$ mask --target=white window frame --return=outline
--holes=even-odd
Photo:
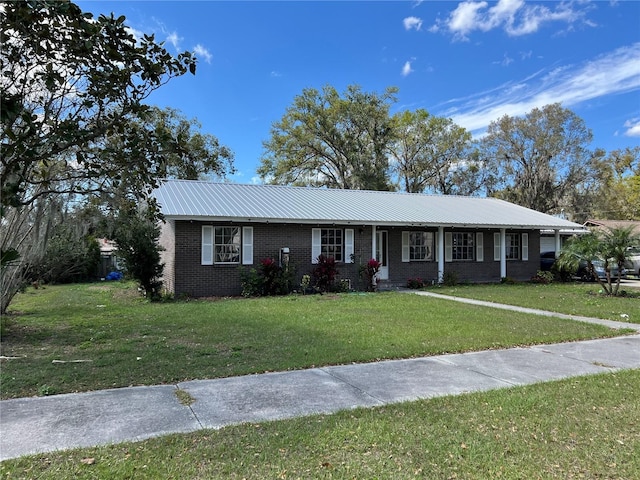
[[[506,260],[511,261],[519,261],[521,257],[521,238],[520,234],[514,233],[507,233],[505,238]]]
[[[231,265],[240,264],[242,248],[241,227],[237,226],[226,226],[214,226],[213,258],[214,264],[233,264]],[[224,240],[228,238],[234,240],[233,242],[224,241],[221,243],[217,243],[220,236]],[[232,233],[229,237],[226,230],[231,230]],[[237,255],[237,260],[228,260],[224,258],[236,258]]]
[[[434,245],[435,233],[426,231],[402,231],[402,262],[421,262],[434,261]],[[415,255],[417,249],[424,249],[425,254],[421,257]],[[418,237],[422,237],[424,243],[417,243]]]
[[[476,257],[476,236],[471,232],[447,232],[444,237],[449,241],[449,245],[445,247],[445,256],[447,256],[451,259],[448,261],[461,262],[475,261]],[[456,241],[456,237],[465,236],[468,243],[457,246],[455,245]],[[461,256],[457,255],[458,252],[465,254]]]
[[[331,230],[341,232],[342,240],[340,253],[342,258],[335,261],[338,263],[354,263],[353,255],[355,251],[354,244],[354,237],[355,239],[354,229],[342,229],[333,227],[329,228],[312,228],[312,264],[317,264],[318,257],[323,253],[324,248],[329,245],[323,244],[323,239],[325,238],[321,232]],[[325,256],[331,256],[336,257],[326,253]],[[332,246],[336,246],[339,244],[333,243]]]
[[[528,261],[529,259],[528,251],[529,251],[529,233],[523,233],[519,234],[515,233],[507,233],[505,236],[505,248],[508,250],[509,249],[508,242],[509,237],[514,236],[519,236],[520,244],[518,248],[519,254],[519,258],[512,258],[505,256],[506,260],[511,261]],[[500,238],[500,233],[494,233],[494,261],[501,261]]]
[[[203,225],[201,231],[201,265],[236,265],[241,263],[244,265],[249,265],[253,264],[253,227],[248,226],[244,227],[224,225]],[[239,242],[235,244],[238,249],[238,261],[216,261],[216,230],[220,228],[238,228],[237,235],[240,236]]]

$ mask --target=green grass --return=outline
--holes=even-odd
[[[140,442],[38,455],[2,462],[0,471],[3,478],[76,479],[102,478],[275,479],[282,478],[329,479],[416,479],[495,479],[640,479],[640,405],[637,395],[640,390],[640,369],[514,388],[414,402],[262,424],[249,424],[182,435],[173,435]]]
[[[554,283],[547,285],[525,283],[527,284],[487,284],[448,286],[432,288],[428,290],[447,295],[451,295],[550,311],[568,314],[635,323],[640,323],[640,289],[627,288],[628,296],[616,297],[611,297],[599,294],[599,288],[597,284],[562,283]]]
[[[141,299],[130,282],[46,287],[18,295],[12,305],[13,314],[2,319],[1,355],[14,358],[2,361],[0,376],[3,398],[53,394],[137,385],[165,384],[200,378],[214,378],[270,371],[280,371],[326,365],[400,358],[612,336],[620,333],[597,325],[524,314],[399,293],[323,295],[251,299],[224,299],[216,301],[189,301],[151,304]]]

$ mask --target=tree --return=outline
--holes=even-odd
[[[569,110],[556,103],[532,110],[522,118],[511,117],[506,115],[489,125],[487,132],[481,143],[481,154],[489,164],[493,163],[497,173],[496,195],[514,203],[545,213],[558,212],[569,194],[588,178],[589,164],[592,155],[587,148],[592,138],[591,132],[587,129],[583,120]]]
[[[604,218],[612,220],[640,220],[640,147],[628,147],[624,149],[612,151],[601,159],[599,169],[599,181],[593,192],[593,209],[590,216],[597,218]]]
[[[144,117],[148,110],[143,101],[155,90],[171,79],[187,72],[195,73],[195,58],[187,51],[173,58],[152,36],[145,35],[140,39],[134,38],[123,17],[94,17],[71,2],[33,0],[5,3],[0,11],[2,49],[0,53],[1,87],[0,108],[2,156],[0,167],[0,204],[2,223],[0,246],[2,256],[0,314],[4,312],[23,280],[27,267],[41,260],[56,217],[55,213],[60,197],[108,192],[126,176],[129,187],[143,198],[157,183],[159,169],[152,156],[113,151],[104,156],[105,138],[126,134],[127,119]]]
[[[108,136],[92,144],[84,155],[104,164],[117,164],[123,156],[131,161],[129,169],[112,176],[105,176],[102,181],[100,196],[109,207],[117,209],[123,200],[130,201],[145,197],[157,184],[157,180],[165,178],[198,179],[209,176],[222,177],[234,171],[233,163],[234,155],[228,147],[221,145],[215,136],[199,132],[200,124],[196,119],[187,119],[180,111],[170,108],[149,107],[142,112],[124,117],[117,134]]]
[[[155,212],[151,209],[139,208],[133,204],[121,210],[116,220],[114,231],[111,236],[118,246],[118,256],[123,259],[127,271],[138,283],[145,296],[152,301],[160,298],[162,283],[161,279],[164,266],[161,262],[159,241],[160,229]]]
[[[387,150],[392,139],[393,131],[388,109],[395,100],[396,88],[387,88],[382,94],[363,92],[359,86],[352,85],[347,88],[342,97],[332,86],[325,86],[321,92],[315,89],[305,89],[302,94],[296,97],[281,120],[273,124],[270,139],[264,142],[265,151],[258,172],[263,179],[271,183],[282,184],[326,186],[332,188],[390,190],[389,168]]]
[[[90,280],[96,277],[101,260],[101,254],[99,245],[96,239],[86,231],[86,225],[74,221],[68,217],[64,222],[56,224],[53,233],[49,240],[41,262],[33,266],[27,274],[33,281],[49,283],[67,283]]]
[[[596,279],[602,289],[606,294],[615,296],[619,294],[619,290],[622,271],[629,255],[628,247],[640,242],[640,236],[632,234],[633,228],[621,227],[594,231],[573,238],[564,246],[558,259],[558,266],[575,272],[580,262],[585,262],[592,277]],[[600,278],[595,271],[594,261],[599,261],[603,263],[606,274],[604,279]],[[617,265],[618,273],[614,279],[611,275],[611,265]]]
[[[130,168],[130,159],[122,158],[116,163],[104,164],[94,157],[85,159],[84,149],[105,136],[121,133],[122,121],[127,115],[143,113],[147,108],[142,102],[152,92],[172,78],[190,71],[195,74],[195,60],[191,53],[185,52],[174,58],[150,35],[136,40],[125,24],[125,17],[103,16],[96,19],[71,2],[35,0],[22,2],[7,2],[0,13],[2,49],[0,53],[2,141],[1,199],[3,207],[29,205],[39,197],[54,193],[85,193],[101,189],[100,179],[126,171]]]
[[[471,134],[448,118],[431,116],[427,111],[420,109],[414,112],[405,111],[392,116],[395,133],[395,140],[390,147],[390,154],[393,159],[393,166],[399,182],[406,192],[419,193],[426,191],[444,194],[472,194],[480,187],[470,187],[481,172],[471,155]]]

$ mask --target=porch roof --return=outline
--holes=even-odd
[[[436,226],[453,227],[531,229],[584,229],[581,225],[494,198],[416,194],[409,193],[262,185],[237,184],[182,180],[165,180],[153,194],[158,202],[165,217],[174,219],[274,223],[407,226]]]

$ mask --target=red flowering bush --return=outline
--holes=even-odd
[[[378,274],[382,263],[372,257],[362,268],[361,274],[364,278],[365,283],[367,291],[375,291],[379,280]]]
[[[317,266],[313,269],[312,274],[315,286],[322,292],[330,291],[334,284],[336,276],[339,273],[336,267],[335,257],[327,257],[321,254],[317,259]]]

